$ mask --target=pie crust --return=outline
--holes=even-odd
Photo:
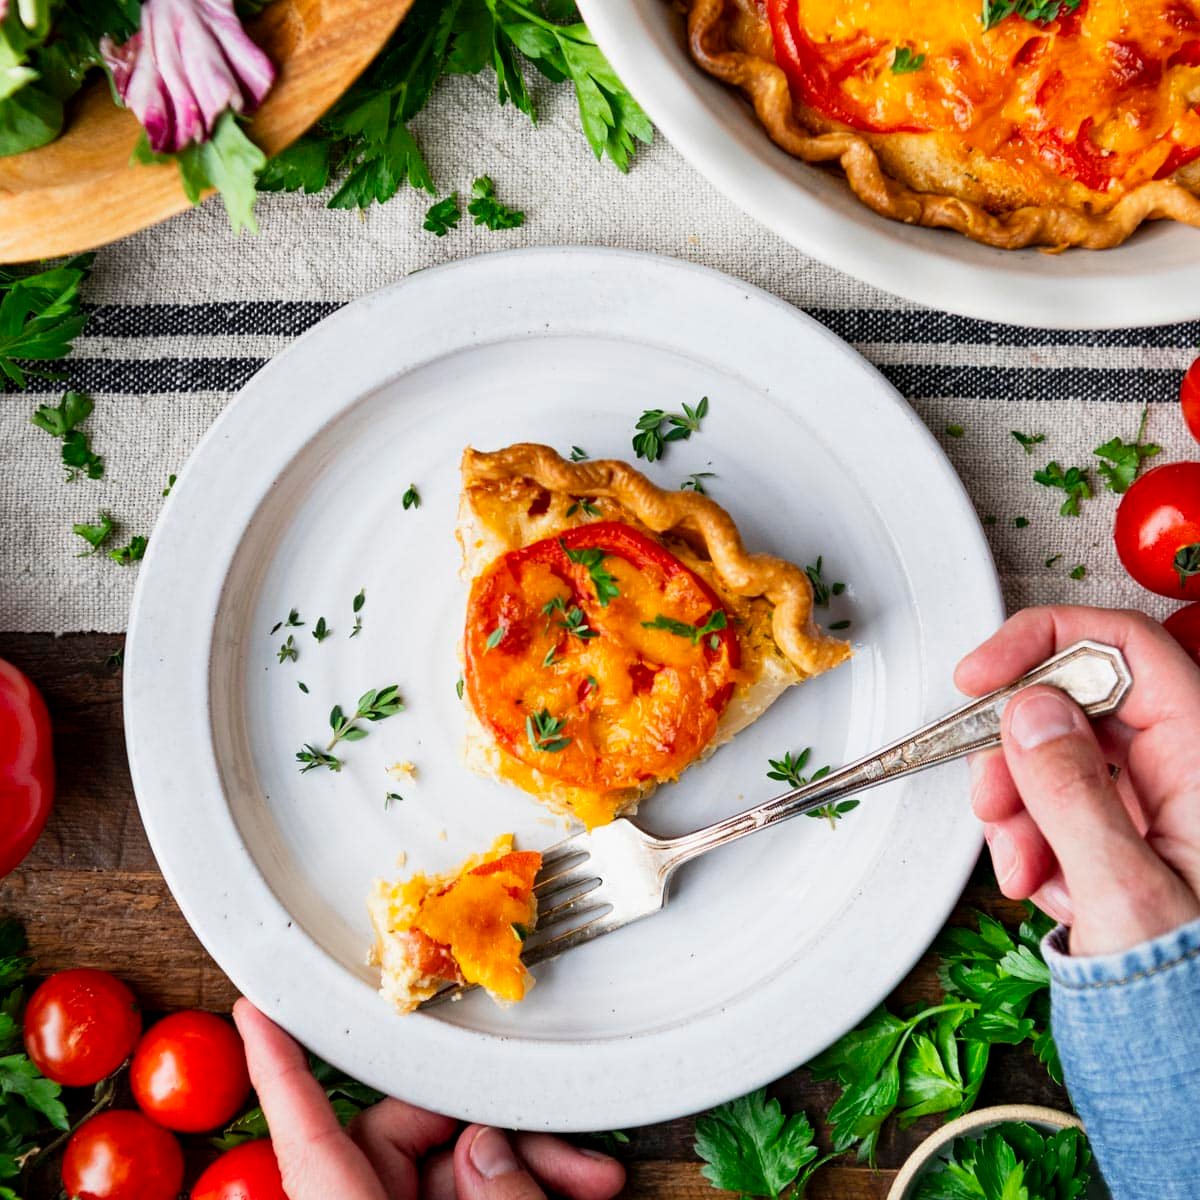
[[[681,0],[687,13],[690,54],[707,73],[744,92],[771,138],[787,152],[808,163],[839,167],[856,197],[879,214],[909,224],[952,229],[982,243],[1005,249],[1039,246],[1059,250],[1073,245],[1098,250],[1120,244],[1145,221],[1165,218],[1200,227],[1200,162],[1188,163],[1168,178],[1145,180],[1116,198],[1077,184],[1055,189],[989,162],[987,155],[931,133],[857,131],[799,102],[790,90],[787,74],[775,61],[771,27],[758,0]]]
[[[789,686],[833,668],[850,657],[850,645],[822,631],[814,621],[812,585],[803,569],[779,558],[747,551],[729,514],[708,496],[689,491],[667,491],[654,485],[636,469],[618,460],[570,462],[543,444],[517,444],[490,454],[467,448],[462,459],[463,486],[458,527],[465,579],[473,585],[500,556],[596,521],[618,522],[651,536],[713,590],[735,625],[741,659],[732,693],[717,723],[715,734],[695,760],[702,758],[756,719]],[[599,791],[564,784],[548,771],[535,770],[499,744],[481,713],[474,712],[470,677],[463,696],[468,710],[467,763],[480,773],[516,784],[559,811],[576,816],[591,828],[631,809],[664,779],[650,778],[624,789]],[[579,506],[580,498],[588,498],[592,515]]]

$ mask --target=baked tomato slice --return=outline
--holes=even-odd
[[[712,738],[732,690],[741,657],[731,619],[714,591],[701,577],[651,537],[622,522],[596,522],[502,555],[475,581],[469,601],[465,640],[465,682],[472,707],[500,745],[523,763],[559,783],[599,793],[635,787],[648,780],[672,779],[700,754]]]

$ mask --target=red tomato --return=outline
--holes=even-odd
[[[147,1032],[136,1049],[130,1071],[130,1084],[137,1104],[147,1116],[170,1129],[185,1132],[205,1132],[227,1123],[241,1108],[249,1093],[250,1083],[242,1041],[233,1026],[221,1017],[202,1011],[184,1011],[164,1018]]]
[[[176,1200],[183,1184],[184,1164],[182,1152],[174,1136],[135,1111],[110,1110],[86,1120],[69,1138],[62,1165],[62,1182],[67,1195],[78,1200]]]
[[[111,1074],[132,1054],[143,1025],[136,999],[125,984],[106,972],[88,969],[75,969],[55,973],[39,986],[29,1001],[24,1014],[24,1042],[30,1059],[46,1077],[62,1085],[72,1087],[90,1086]]]
[[[1179,462],[1155,468],[1134,482],[1123,498],[1117,510],[1114,534],[1118,556],[1131,576],[1149,590],[1178,599],[1200,599],[1200,462]]]
[[[224,1154],[207,1168],[192,1189],[191,1200],[287,1200],[271,1141],[263,1139],[240,1145]]]
[[[1164,627],[1184,648],[1200,664],[1200,603],[1193,603],[1178,610],[1163,622]]]
[[[10,872],[24,859],[43,829],[53,801],[54,783],[50,720],[45,704],[35,687],[16,667],[0,660],[0,878]]]
[[[1180,390],[1180,402],[1184,418],[1190,432],[1196,440],[1200,442],[1200,357],[1189,367],[1182,380]]]

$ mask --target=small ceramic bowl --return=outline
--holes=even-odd
[[[1003,1105],[973,1111],[945,1125],[923,1141],[908,1159],[894,1181],[886,1200],[911,1200],[917,1182],[932,1164],[939,1151],[956,1138],[965,1135],[980,1135],[996,1125],[1012,1122],[1025,1122],[1044,1132],[1051,1132],[1066,1128],[1082,1128],[1081,1122],[1075,1116],[1045,1107],[1026,1105]],[[1093,1182],[1088,1194],[1088,1200],[1111,1200],[1097,1172],[1093,1172]]]

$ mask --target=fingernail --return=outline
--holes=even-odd
[[[475,1169],[487,1180],[518,1170],[518,1164],[514,1154],[505,1136],[498,1130],[491,1128],[485,1128],[476,1135],[469,1148],[469,1158]]]
[[[581,1147],[576,1147],[579,1153],[589,1158],[606,1162],[611,1162],[615,1161],[613,1156],[589,1148]]]
[[[1015,843],[1009,834],[995,826],[989,826],[984,830],[998,883],[1002,886],[1017,872],[1019,861]]]
[[[1037,898],[1044,911],[1064,925],[1071,926],[1074,918],[1073,907],[1068,894],[1063,886],[1056,881],[1050,881],[1039,890]]]
[[[1078,727],[1075,707],[1062,694],[1052,691],[1045,691],[1026,697],[1018,697],[1012,702],[1015,706],[1009,722],[1009,730],[1012,737],[1022,749],[1031,750],[1076,731]]]

